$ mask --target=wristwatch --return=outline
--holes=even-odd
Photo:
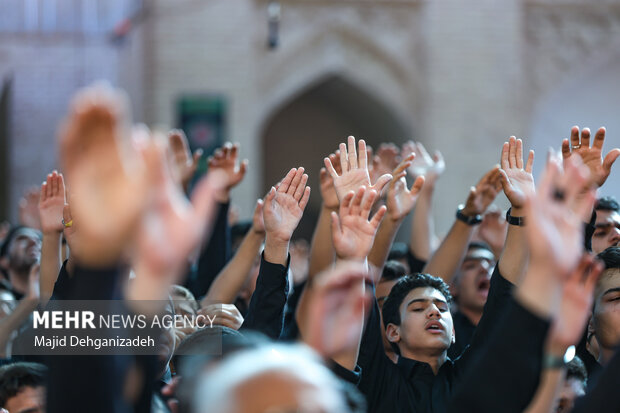
[[[525,217],[516,217],[511,215],[511,208],[509,208],[506,213],[506,220],[510,225],[521,226],[525,226]]]
[[[482,215],[478,214],[471,216],[463,215],[462,210],[466,207],[462,204],[458,206],[456,214],[456,218],[461,221],[470,226],[476,225],[482,222]]]
[[[569,346],[567,350],[563,356],[558,356],[550,354],[545,354],[543,357],[543,369],[560,369],[565,367],[575,356],[576,350],[575,346]]]

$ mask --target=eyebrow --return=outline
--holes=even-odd
[[[414,299],[409,302],[406,307],[408,308],[411,304],[419,302],[427,303],[428,302],[432,300],[422,298],[418,298],[420,299]],[[447,302],[444,300],[436,298],[435,297],[432,301],[434,302],[439,302],[447,305]]]
[[[612,288],[605,291],[602,296],[604,296],[610,293],[619,292],[620,292],[620,287],[614,287],[616,288]]]

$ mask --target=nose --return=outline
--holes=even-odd
[[[429,307],[427,314],[427,317],[431,319],[436,318],[438,319],[441,318],[441,314],[439,309],[438,308],[435,304],[431,304]]]

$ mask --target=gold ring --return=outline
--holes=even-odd
[[[65,222],[63,218],[62,220],[62,224],[63,224],[65,228],[68,228],[72,226],[73,224],[73,220],[68,221],[70,222]]]

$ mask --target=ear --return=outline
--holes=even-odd
[[[388,340],[392,343],[396,343],[397,344],[399,343],[401,339],[400,334],[400,327],[395,325],[391,323],[389,323],[386,328],[386,336]]]
[[[588,322],[587,329],[588,336],[590,336],[592,334],[594,334],[594,325],[593,316],[592,314]]]
[[[452,333],[452,337],[451,344],[455,344],[456,340],[456,334],[455,329],[453,326]]]

